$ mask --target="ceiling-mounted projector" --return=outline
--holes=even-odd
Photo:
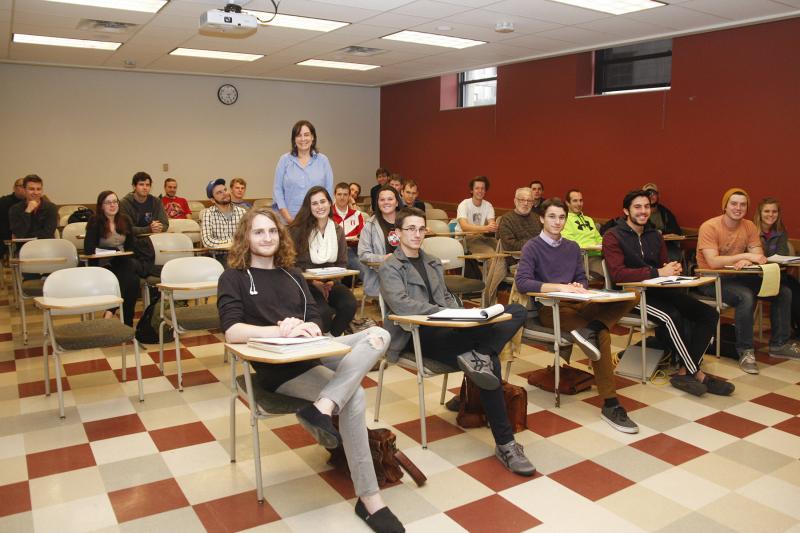
[[[215,9],[202,13],[199,24],[200,33],[213,36],[240,37],[245,37],[251,35],[257,31],[258,25],[258,21],[255,16],[241,13],[241,4],[246,3],[241,1],[238,3],[230,3],[223,9]]]

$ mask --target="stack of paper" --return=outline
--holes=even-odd
[[[329,337],[320,336],[318,337],[300,337],[286,338],[282,337],[268,338],[253,338],[249,339],[247,344],[249,346],[273,353],[286,354],[300,353],[306,351],[310,348],[322,350],[326,348],[332,342]]]
[[[322,275],[337,274],[342,273],[347,271],[347,268],[337,267],[324,267],[322,268],[315,268],[307,269],[306,272],[315,275]]]
[[[697,277],[685,276],[679,276],[664,276],[653,278],[647,280],[643,280],[642,283],[648,285],[664,285],[681,284],[682,282],[691,281],[698,279]]]
[[[504,312],[504,306],[499,303],[488,308],[483,309],[479,308],[463,309],[445,309],[436,313],[429,315],[427,319],[434,320],[469,321],[486,321],[496,317]]]
[[[562,292],[560,291],[547,293],[547,296],[551,296],[565,299],[582,300],[592,300],[609,298],[620,299],[634,299],[636,295],[632,292],[604,291],[594,290],[590,290],[584,293]]]
[[[785,264],[789,264],[800,263],[800,256],[787,256],[776,254],[768,257],[767,261],[771,263]]]

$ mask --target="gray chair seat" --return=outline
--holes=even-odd
[[[115,319],[94,319],[80,322],[56,325],[53,329],[54,336],[57,344],[66,350],[79,350],[117,345],[131,341],[134,336],[134,329]]]
[[[177,307],[175,311],[179,326],[184,329],[194,330],[203,329],[219,328],[219,314],[216,305],[212,304],[205,304],[201,305],[182,307]]]
[[[637,313],[631,313],[633,314],[623,315],[618,322],[619,325],[630,328],[631,327],[637,329],[641,327],[641,316]],[[655,329],[659,324],[649,319],[648,319],[646,323],[646,329]]]
[[[452,293],[457,294],[464,294],[481,292],[485,289],[485,284],[483,281],[456,275],[444,275],[446,288]]]
[[[253,383],[255,400],[260,409],[265,413],[278,415],[294,413],[299,409],[311,403],[311,401],[268,391],[260,387]],[[244,374],[237,377],[237,384],[242,396],[246,398],[246,388]],[[255,373],[251,376],[255,381]]]
[[[423,371],[426,376],[441,375],[460,371],[460,369],[446,364],[437,360],[429,358],[423,358]],[[413,352],[404,352],[399,355],[398,365],[409,369],[416,370],[417,366],[415,356]]]
[[[161,282],[161,278],[157,276],[149,275],[144,279],[145,283],[150,286],[154,286],[160,283]]]
[[[36,297],[43,296],[44,279],[33,279],[29,280],[22,280],[22,292],[25,297]]]

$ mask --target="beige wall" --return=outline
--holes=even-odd
[[[130,190],[130,178],[140,169],[153,176],[155,195],[161,192],[164,177],[173,176],[179,180],[179,195],[194,199],[205,198],[204,186],[211,177],[244,177],[248,183],[247,197],[271,197],[274,171],[279,156],[288,151],[291,127],[298,119],[309,119],[317,129],[319,150],[330,158],[336,180],[356,181],[372,186],[379,155],[379,89],[215,77],[110,71],[8,64],[0,64],[0,194],[7,194],[14,179],[35,172],[45,180],[45,191],[55,203],[93,202],[98,192],[109,187],[122,195]],[[224,82],[231,82],[239,89],[239,101],[230,107],[217,101],[217,88]],[[169,172],[162,171],[162,163],[169,163]]]

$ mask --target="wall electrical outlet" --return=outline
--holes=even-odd
[[[167,163],[163,163],[162,165],[162,169],[164,172],[168,172],[169,170],[169,164]]]

